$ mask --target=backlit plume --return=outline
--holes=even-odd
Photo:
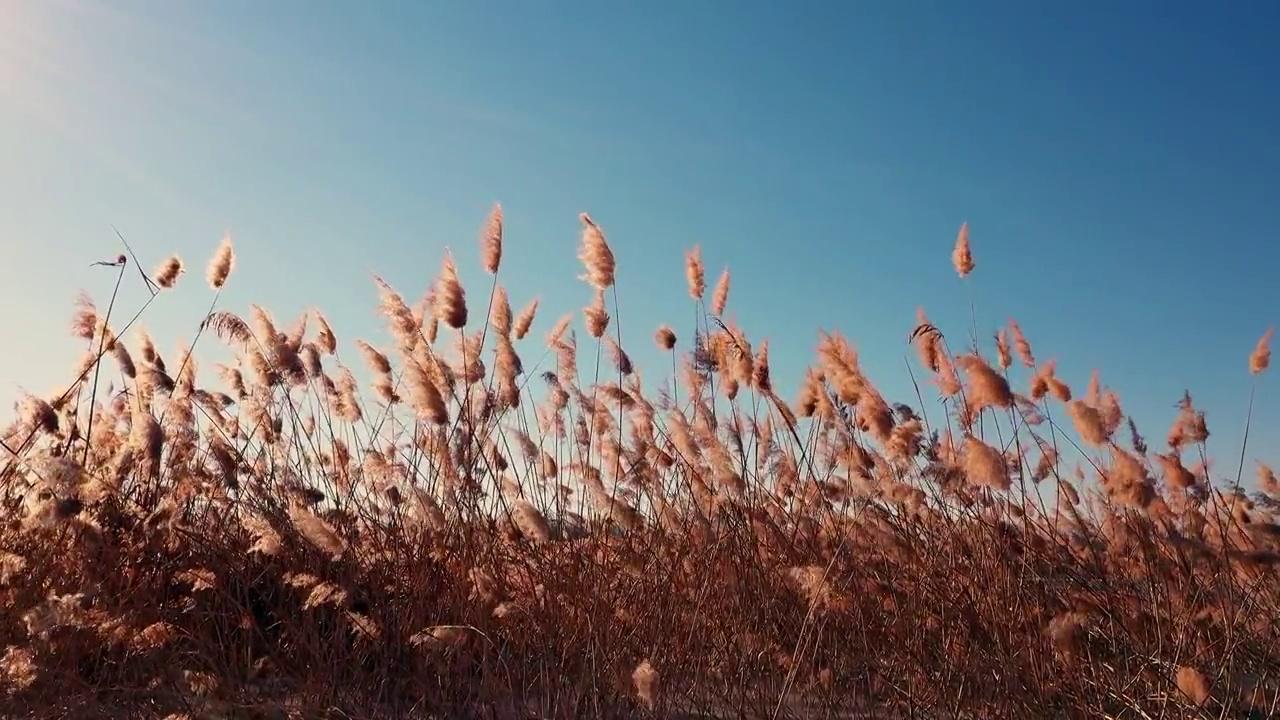
[[[1269,328],[1258,341],[1254,351],[1250,357],[1250,373],[1256,375],[1262,373],[1269,367],[1271,356],[1271,352],[1270,343],[1274,333],[1274,328]]]
[[[1024,335],[1020,325],[1011,318],[1008,323],[1009,329],[1014,341],[1015,352],[1025,367],[1030,369],[1036,367],[1036,362],[1029,343]]]
[[[465,328],[468,317],[465,293],[457,274],[457,269],[451,254],[446,253],[441,272],[437,280],[432,305],[433,317],[455,329]]]
[[[701,256],[701,246],[696,246],[691,250],[686,252],[685,269],[689,295],[693,300],[702,300],[704,296],[706,287],[705,282],[705,268]]]
[[[655,341],[661,349],[669,351],[675,347],[676,341],[676,336],[674,332],[670,327],[663,325],[657,331],[655,335]]]
[[[593,296],[593,300],[584,310],[585,321],[589,336],[599,339],[606,331],[610,318],[606,309],[603,289],[597,289]]]
[[[616,267],[613,253],[600,229],[586,213],[580,213],[580,220],[583,226],[579,256],[587,271],[584,279],[595,288],[602,290],[614,285]]]
[[[713,292],[712,307],[712,312],[718,316],[723,316],[727,303],[730,286],[730,274],[728,268],[725,268],[722,273]]]
[[[489,215],[481,232],[482,259],[484,268],[489,274],[497,274],[501,262],[503,246],[503,212],[500,204],[495,204]]]
[[[234,268],[234,251],[230,236],[226,235],[222,240],[208,266],[206,277],[209,286],[216,291],[223,288]]]
[[[519,340],[523,339],[528,333],[535,318],[539,304],[538,298],[534,298],[521,311],[515,320],[512,332],[514,339]]]
[[[961,278],[967,278],[975,267],[971,251],[968,226],[966,222],[960,229],[952,256],[953,265]]]
[[[172,255],[163,262],[160,265],[156,270],[153,278],[156,284],[165,289],[170,289],[174,287],[178,278],[184,271],[184,267],[180,257],[176,255]]]

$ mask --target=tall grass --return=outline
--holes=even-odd
[[[379,308],[395,342],[385,349],[360,340],[342,343],[318,310],[285,329],[261,306],[239,315],[216,307],[235,261],[229,240],[218,248],[205,274],[215,298],[188,353],[163,359],[151,339],[82,297],[72,329],[89,351],[69,391],[55,398],[24,397],[4,439],[0,481],[0,708],[33,717],[751,717],[1017,718],[1272,717],[1280,706],[1279,484],[1263,466],[1257,496],[1213,484],[1207,472],[1207,420],[1187,395],[1161,448],[1150,447],[1097,376],[1083,392],[1070,388],[1033,350],[1017,323],[998,330],[990,357],[979,348],[976,312],[963,353],[919,313],[915,407],[883,398],[840,333],[824,333],[796,400],[779,397],[772,382],[768,346],[723,317],[730,285],[727,269],[705,305],[706,274],[697,248],[684,258],[695,320],[686,337],[665,325],[652,338],[671,358],[671,390],[643,383],[626,349],[649,333],[630,327],[623,342],[614,257],[602,228],[584,214],[580,256],[593,295],[581,344],[565,315],[541,345],[528,335],[538,303],[515,312],[501,283],[502,212],[496,207],[481,231],[481,259],[492,287],[468,293],[449,255],[425,300],[414,306],[379,279]],[[200,384],[199,349],[213,342],[231,347],[237,362],[217,367],[218,388]],[[180,258],[170,258],[152,275],[157,301],[186,274]],[[965,225],[952,258],[966,280],[976,267]],[[1269,333],[1249,360],[1255,375],[1269,366]],[[1088,472],[1067,470],[1066,454],[1080,455]]]

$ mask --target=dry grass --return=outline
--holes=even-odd
[[[436,284],[417,307],[379,281],[380,304],[394,347],[352,342],[363,369],[344,367],[333,330],[318,312],[283,331],[262,307],[241,317],[212,307],[189,354],[168,360],[82,297],[73,329],[90,351],[76,382],[59,398],[25,398],[4,437],[0,542],[0,707],[34,717],[695,717],[1250,717],[1272,717],[1280,705],[1276,496],[1214,487],[1206,474],[1206,419],[1186,397],[1163,449],[1150,449],[1098,378],[1076,393],[1041,362],[1016,323],[1000,331],[992,358],[972,346],[957,354],[924,315],[913,334],[922,386],[915,409],[883,398],[842,336],[826,333],[795,403],[775,395],[766,346],[721,320],[730,287],[726,269],[706,307],[704,266],[696,248],[685,258],[690,294],[700,319],[683,341],[666,325],[654,337],[677,375],[668,389],[643,386],[617,333],[616,261],[601,228],[584,214],[580,256],[595,297],[584,313],[591,337],[581,346],[562,320],[542,348],[527,338],[536,303],[515,315],[499,285],[503,214],[496,207],[481,231],[481,262],[494,279],[482,314],[447,256]],[[195,347],[221,341],[238,361],[218,369],[220,388],[200,387]],[[231,243],[219,247],[206,273],[216,296],[232,273]],[[158,298],[184,276],[175,257],[155,273]],[[953,256],[966,278],[975,267],[966,226]],[[1249,363],[1255,374],[1267,368],[1266,336]],[[1061,458],[1074,453],[1090,471],[1072,474]],[[1263,491],[1276,493],[1275,475],[1263,469]]]

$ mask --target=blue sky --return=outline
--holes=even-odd
[[[1280,55],[1273,42],[1280,5],[1258,4],[939,2],[403,2],[0,0],[0,299],[8,350],[0,356],[0,400],[54,390],[76,362],[78,346],[65,335],[73,299],[84,288],[105,304],[112,272],[87,264],[116,255],[115,224],[151,267],[175,250],[193,267],[180,288],[155,303],[142,320],[168,349],[191,337],[209,299],[202,267],[225,231],[234,237],[240,262],[222,305],[237,312],[258,301],[286,320],[313,304],[328,312],[343,339],[383,339],[370,273],[377,272],[412,299],[422,294],[451,246],[476,305],[487,292],[479,270],[476,231],[494,200],[507,212],[507,247],[503,278],[517,306],[537,294],[544,304],[535,336],[591,297],[578,278],[576,213],[586,210],[604,227],[618,258],[623,342],[647,366],[653,329],[668,321],[687,339],[692,313],[684,288],[682,252],[700,242],[710,269],[732,268],[730,309],[754,340],[769,338],[778,380],[789,394],[811,357],[819,328],[839,329],[858,344],[867,371],[894,400],[912,399],[902,361],[918,304],[954,339],[965,337],[971,296],[984,334],[1012,316],[1021,322],[1041,359],[1058,358],[1061,375],[1081,390],[1095,367],[1154,442],[1162,439],[1184,387],[1208,410],[1220,472],[1234,471],[1250,382],[1245,363],[1257,337],[1280,316],[1272,285],[1280,254],[1280,141],[1276,132]],[[1265,456],[1280,438],[1275,393],[1263,378],[1251,444]],[[957,228],[969,222],[978,268],[966,289],[948,261]],[[136,309],[142,292],[132,285],[121,302]]]

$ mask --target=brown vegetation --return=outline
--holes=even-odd
[[[766,347],[723,318],[730,285],[726,269],[705,306],[706,277],[698,248],[685,257],[689,291],[701,319],[683,346],[665,325],[653,337],[678,372],[669,390],[643,383],[618,335],[614,256],[602,228],[584,213],[579,256],[594,297],[584,311],[590,339],[581,347],[564,318],[549,334],[547,351],[523,356],[537,301],[514,317],[500,280],[503,216],[496,207],[481,229],[481,263],[494,280],[482,315],[448,255],[425,301],[415,306],[379,280],[380,304],[394,347],[354,342],[372,394],[363,393],[324,315],[314,311],[284,330],[264,308],[208,314],[190,351],[172,361],[82,297],[73,327],[89,351],[70,390],[54,398],[25,397],[4,439],[0,476],[0,707],[35,717],[865,717],[1269,717],[1280,707],[1280,531],[1275,474],[1262,467],[1259,495],[1213,486],[1206,472],[1207,421],[1187,395],[1162,450],[1151,450],[1098,377],[1075,394],[1013,324],[999,331],[993,360],[972,342],[958,353],[922,313],[911,339],[941,401],[914,408],[883,398],[843,336],[825,332],[796,402],[775,394]],[[217,368],[221,388],[200,386],[195,346],[221,340],[238,360]],[[215,294],[231,276],[234,253],[225,241],[206,271]],[[174,256],[154,274],[158,294],[182,280],[184,264]],[[952,258],[966,279],[975,266],[966,225]],[[1268,332],[1249,361],[1255,375],[1269,365]],[[1087,471],[1064,468],[1064,454],[1079,454]]]

